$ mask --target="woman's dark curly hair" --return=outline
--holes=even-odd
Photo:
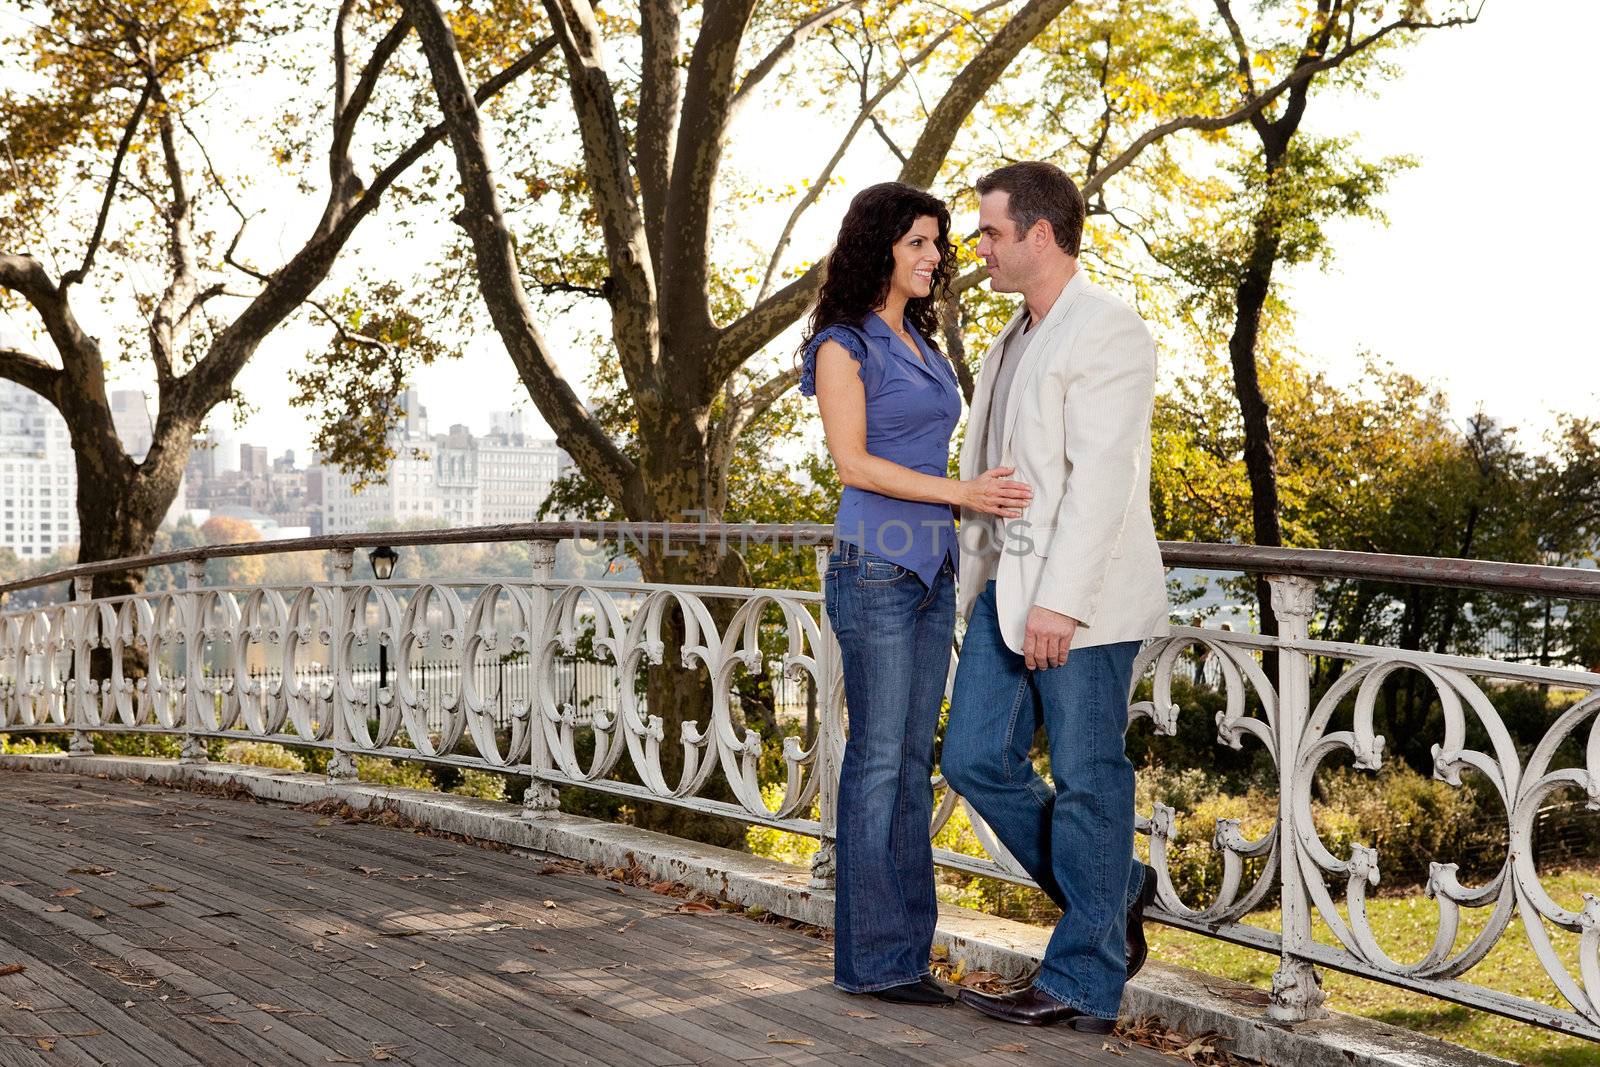
[[[921,217],[933,217],[939,226],[936,244],[941,258],[933,273],[930,295],[908,300],[904,316],[936,352],[940,305],[948,296],[955,265],[955,252],[949,239],[950,213],[943,201],[927,192],[899,182],[886,182],[867,187],[854,197],[841,224],[836,242],[825,263],[824,278],[802,342],[802,349],[818,334],[833,324],[861,325],[869,314],[883,306],[888,294],[894,265],[893,246]]]

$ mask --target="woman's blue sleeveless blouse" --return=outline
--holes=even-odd
[[[866,396],[867,452],[935,478],[948,476],[949,443],[961,413],[961,393],[951,363],[930,348],[908,321],[904,325],[923,353],[920,361],[877,314],[869,314],[859,328],[833,324],[819,333],[804,347],[800,388],[803,395],[814,396],[816,351],[825,340],[838,341],[857,361]],[[947,504],[897,499],[854,487],[844,487],[836,519],[835,538],[913,570],[930,589],[946,558],[955,569],[959,556],[952,513]]]

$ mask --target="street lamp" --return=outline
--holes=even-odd
[[[369,561],[376,580],[385,581],[392,576],[399,557],[398,553],[390,546],[377,546],[369,554]],[[387,648],[380,636],[379,645],[379,671],[378,688],[380,692],[386,686],[387,664]]]
[[[392,548],[387,546],[379,546],[370,551],[369,559],[375,578],[379,580],[388,580],[392,575],[399,557],[398,553]]]

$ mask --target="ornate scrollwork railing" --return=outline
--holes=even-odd
[[[493,579],[370,580],[353,577],[353,538],[327,539],[333,580],[278,587],[207,587],[203,558],[231,554],[225,546],[159,560],[186,564],[185,588],[95,599],[88,567],[73,570],[75,601],[0,613],[0,732],[70,731],[73,752],[90,752],[93,732],[180,734],[185,761],[204,760],[208,738],[260,740],[328,749],[330,776],[353,777],[355,756],[375,754],[529,777],[525,816],[550,818],[564,789],[593,790],[675,805],[820,838],[813,884],[830,885],[836,780],[847,720],[837,649],[816,592],[556,579],[554,538],[586,531],[535,527],[394,534],[392,542],[530,540],[531,574]],[[1218,818],[1210,844],[1222,869],[1209,901],[1185,901],[1171,866],[1181,812],[1159,802],[1137,819],[1157,876],[1160,920],[1279,954],[1270,1013],[1283,1020],[1307,1019],[1321,1008],[1316,966],[1331,967],[1600,1041],[1600,895],[1571,908],[1553,898],[1535,865],[1537,816],[1556,794],[1575,794],[1600,811],[1600,674],[1310,639],[1316,577],[1371,577],[1600,598],[1600,579],[1552,568],[1520,568],[1279,550],[1252,557],[1231,546],[1165,546],[1170,564],[1268,572],[1281,633],[1274,637],[1182,626],[1146,645],[1139,659],[1129,721],[1148,719],[1157,733],[1175,734],[1185,710],[1174,701],[1174,679],[1200,656],[1223,699],[1213,725],[1219,745],[1257,748],[1276,773],[1276,808],[1266,829],[1249,837],[1235,818]],[[1407,671],[1430,686],[1440,709],[1440,733],[1432,749],[1436,779],[1461,788],[1464,773],[1494,792],[1504,813],[1504,854],[1496,869],[1468,885],[1452,857],[1433,857],[1425,890],[1437,908],[1436,935],[1422,957],[1405,963],[1386,952],[1368,905],[1386,859],[1363,842],[1331,848],[1319,832],[1312,796],[1319,771],[1339,761],[1370,772],[1384,767],[1386,740],[1373,725],[1386,680]],[[768,747],[740,702],[741,681],[777,670],[805,683],[811,692],[809,725]],[[1517,922],[1544,966],[1561,1006],[1481,987],[1466,979]],[[1518,748],[1494,700],[1505,683],[1561,687],[1581,694],[1529,751]],[[675,734],[646,696],[648,672],[696,673],[704,704],[678,716]],[[1027,877],[975,815],[967,814],[987,857],[938,854],[950,868],[1026,883]],[[612,691],[582,699],[571,686],[574,662],[602,664]],[[937,835],[963,802],[942,788],[931,831]],[[1245,921],[1275,899],[1283,917],[1275,931]],[[526,677],[515,697],[496,690],[507,666]],[[761,786],[762,759],[782,761],[777,789]],[[1312,667],[1336,665],[1335,682],[1314,693]],[[827,532],[803,527],[787,539],[815,545]],[[428,692],[415,667],[443,663]],[[388,673],[371,674],[376,649]]]

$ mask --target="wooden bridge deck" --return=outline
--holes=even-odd
[[[669,896],[611,882],[562,862],[298,810],[121,781],[36,773],[0,774],[0,1065],[310,1065],[381,1062],[415,1065],[841,1063],[925,1067],[936,1064],[1176,1064],[1154,1050],[1059,1029],[1035,1030],[995,1024],[963,1007],[905,1009],[831,989],[831,946],[800,931],[722,912],[697,910]]]

